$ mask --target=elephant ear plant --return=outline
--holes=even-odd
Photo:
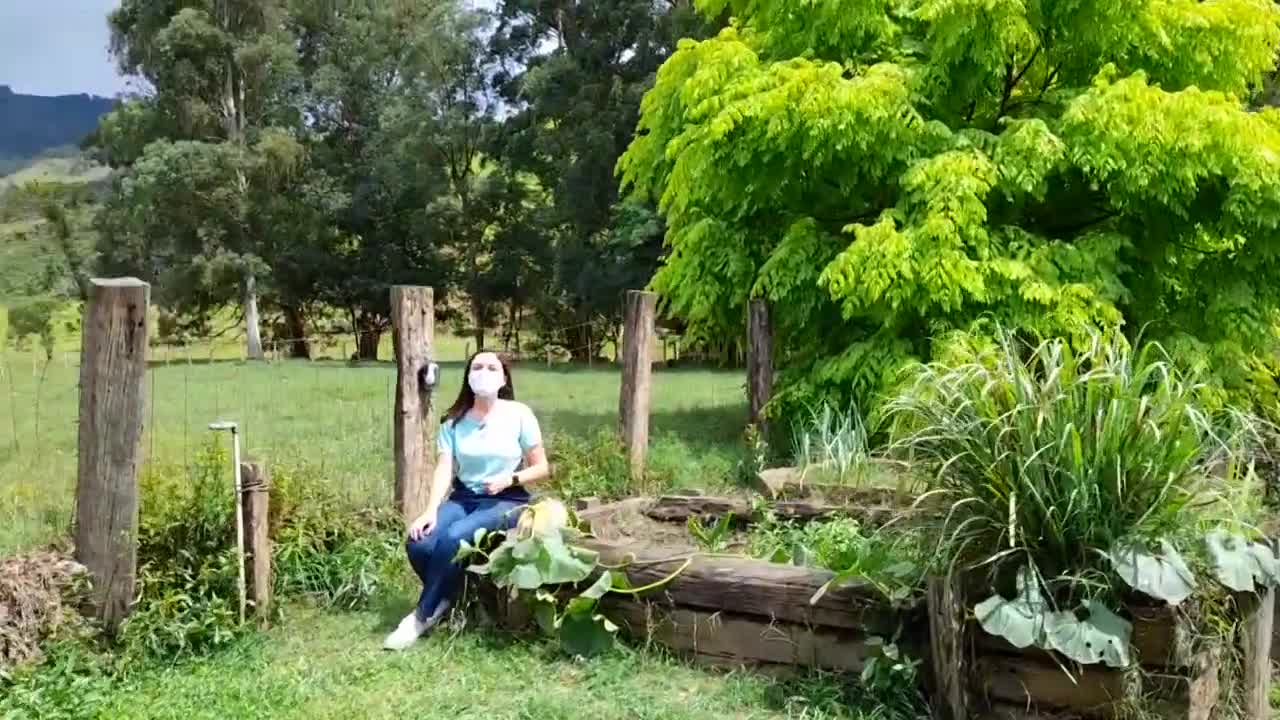
[[[1200,402],[1201,388],[1181,375],[1152,344],[1135,353],[1121,337],[1095,335],[1078,349],[1062,339],[1031,346],[1003,333],[997,343],[954,364],[922,366],[886,406],[895,427],[895,450],[930,472],[930,489],[919,501],[934,519],[931,533],[949,570],[958,569],[990,580],[990,595],[973,610],[983,629],[1021,648],[1031,646],[1056,651],[1078,663],[1128,667],[1131,626],[1119,613],[1125,603],[1155,601],[1176,607],[1201,592],[1247,592],[1280,582],[1280,562],[1253,527],[1247,499],[1256,480],[1247,460],[1264,430],[1261,420],[1234,410],[1211,411]]]

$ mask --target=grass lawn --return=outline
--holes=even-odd
[[[153,349],[144,448],[153,465],[188,465],[211,436],[206,425],[219,418],[240,421],[246,450],[271,462],[312,464],[354,506],[390,504],[393,484],[392,423],[395,371],[390,362],[354,367],[335,361],[295,361],[249,364],[221,358],[238,354],[235,346],[214,346],[212,356],[206,345],[189,354],[179,349]],[[70,519],[76,472],[78,358],[69,340],[45,369],[42,354],[6,351],[0,377],[0,520],[0,555],[63,535]],[[723,483],[733,468],[735,447],[746,417],[741,372],[703,370],[658,371],[654,377],[651,465],[663,471],[672,485],[707,489]],[[556,437],[583,436],[616,428],[620,372],[615,366],[588,368],[527,363],[514,369],[518,399],[530,404],[538,415],[554,458]],[[444,378],[437,403],[441,408],[454,398],[462,380],[463,340],[441,339]]]
[[[552,720],[614,718],[662,720],[720,718],[873,718],[846,704],[843,687],[826,678],[782,683],[753,675],[707,672],[641,649],[624,649],[583,663],[565,659],[551,647],[476,630],[439,634],[398,655],[384,652],[379,645],[392,613],[332,614],[294,608],[288,623],[208,659],[147,669],[107,692],[94,716],[102,718],[165,720],[256,718],[323,720],[434,718],[457,720]]]

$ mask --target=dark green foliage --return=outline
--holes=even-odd
[[[551,489],[558,496],[568,501],[582,497],[595,496],[604,499],[618,499],[630,494],[629,468],[624,449],[615,432],[602,429],[584,440],[571,435],[559,434],[549,446],[552,454],[551,460],[556,470],[550,482]]]

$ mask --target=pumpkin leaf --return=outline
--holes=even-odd
[[[613,585],[613,573],[605,569],[593,584],[581,593],[581,597],[597,600],[612,589]]]
[[[573,656],[592,657],[607,651],[612,647],[615,635],[616,627],[601,615],[585,612],[566,612],[560,621],[559,636],[561,647]]]

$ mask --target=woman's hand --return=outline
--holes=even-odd
[[[507,476],[497,476],[489,478],[484,481],[485,492],[489,495],[496,495],[513,486],[513,479],[509,474]]]
[[[436,524],[437,518],[437,510],[433,509],[425,512],[416,519],[409,525],[408,534],[411,541],[417,541],[429,534]]]

